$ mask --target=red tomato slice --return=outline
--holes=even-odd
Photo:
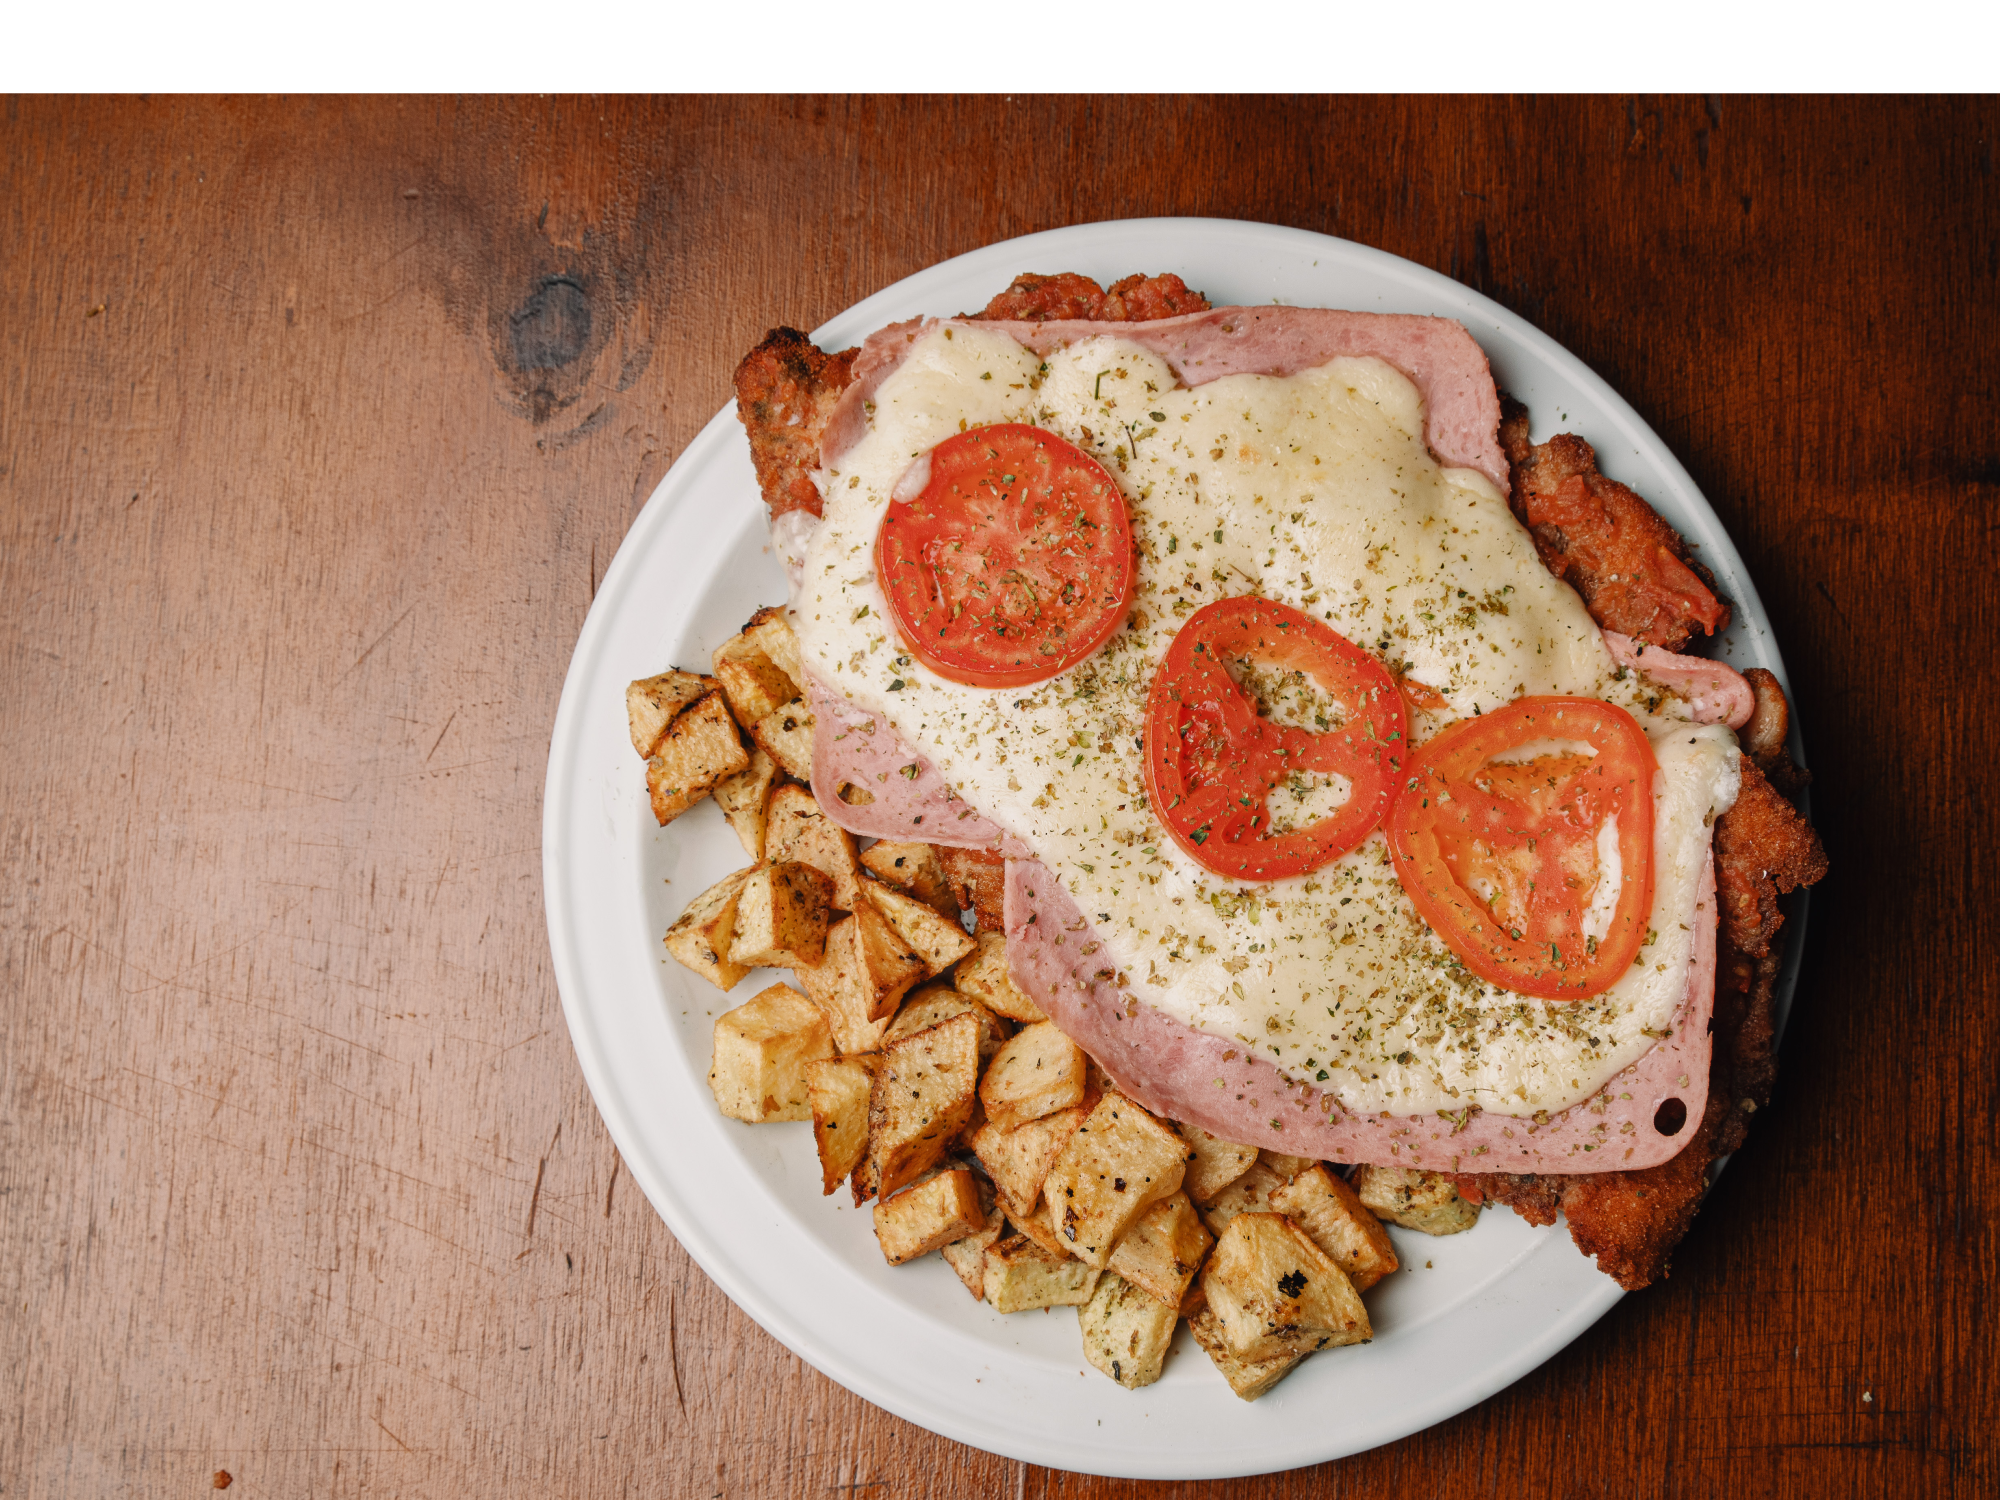
[[[1495,711],[1451,726],[1417,752],[1387,818],[1388,843],[1400,881],[1419,913],[1475,974],[1510,991],[1551,999],[1576,1000],[1603,992],[1631,966],[1644,940],[1652,900],[1655,756],[1633,716],[1596,698],[1526,697]],[[1585,930],[1600,879],[1599,834],[1614,817],[1620,871],[1617,899],[1595,934]]]
[[[1235,880],[1273,880],[1314,870],[1356,847],[1379,822],[1394,792],[1407,746],[1406,714],[1394,681],[1381,664],[1319,620],[1275,601],[1242,596],[1208,605],[1189,618],[1168,649],[1150,691],[1147,724],[1147,773],[1153,808],[1179,846],[1205,868]],[[1224,664],[1247,661],[1302,675],[1337,702],[1324,733],[1284,726],[1262,717]],[[1346,776],[1352,785],[1349,798],[1329,815],[1302,827],[1274,833],[1269,795],[1297,775],[1313,774]]]
[[[1134,562],[1125,499],[1102,464],[1054,434],[1023,424],[999,424],[958,433],[930,451],[930,479],[916,499],[891,502],[875,547],[878,574],[903,639],[913,653],[941,676],[973,687],[1014,687],[1050,679],[1092,655],[1121,624],[1132,594]]]

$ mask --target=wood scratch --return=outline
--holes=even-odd
[[[441,868],[433,889],[429,905],[434,907],[439,893],[446,877],[457,862],[457,856],[454,854],[449,856]]]
[[[371,1420],[401,1448],[406,1452],[415,1452],[404,1441],[377,1418],[371,1416]]]
[[[614,1148],[613,1167],[607,1187],[603,1215],[607,1219],[611,1216],[613,1195],[620,1170],[622,1166],[622,1158]]]
[[[542,1187],[547,1159],[543,1157],[538,1162],[524,1236],[524,1248],[515,1256],[517,1260],[527,1254],[531,1246],[538,1208],[540,1191]]]
[[[413,603],[370,644],[348,669],[350,673],[364,663],[389,635],[397,629],[415,608]]]
[[[562,1124],[558,1121],[548,1146],[538,1161],[524,1236],[524,1248],[515,1256],[516,1261],[526,1255],[530,1249],[538,1212],[539,1198],[543,1183],[547,1161],[560,1137]]]
[[[674,1384],[674,1392],[678,1408],[685,1417],[685,1407],[678,1364],[676,1315],[677,1307],[677,1290],[670,1286],[668,1307],[670,1368]]]
[[[437,749],[457,716],[455,707],[445,725],[425,758],[425,762],[427,765]]]

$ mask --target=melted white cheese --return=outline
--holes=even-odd
[[[810,669],[916,744],[968,802],[1025,840],[1095,919],[1099,963],[1130,993],[1201,1029],[1240,1041],[1294,1076],[1334,1091],[1349,1110],[1406,1114],[1469,1106],[1517,1116],[1559,1110],[1584,1098],[1654,1045],[1681,1003],[1693,943],[1688,923],[1714,817],[1735,800],[1735,739],[1724,727],[1692,725],[1683,704],[1614,665],[1580,599],[1542,566],[1531,540],[1483,475],[1440,466],[1425,447],[1419,393],[1405,377],[1377,359],[1341,359],[1291,377],[1234,376],[1184,390],[1159,358],[1120,339],[1094,338],[1043,360],[996,331],[933,328],[876,393],[869,432],[825,478],[825,519],[808,544],[796,623]],[[1457,967],[1401,891],[1379,830],[1344,858],[1304,877],[1238,887],[1193,863],[1170,840],[1148,806],[1140,744],[1153,672],[1185,617],[1213,600],[1254,591],[1312,613],[1389,664],[1444,694],[1452,712],[1417,716],[1417,742],[1454,720],[1529,694],[1585,693],[1636,713],[1658,755],[1653,931],[1634,968],[1604,995],[1555,1005],[1495,989]],[[1140,553],[1133,615],[1095,659],[1032,689],[985,690],[943,681],[904,652],[875,579],[873,545],[892,490],[937,441],[967,426],[1033,421],[1100,457],[1124,488]],[[1345,793],[1338,785],[1310,792],[1301,822]]]

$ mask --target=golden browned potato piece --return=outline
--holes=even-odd
[[[1050,1021],[1024,1027],[1001,1048],[981,1080],[978,1092],[989,1123],[1003,1132],[1080,1104],[1085,1092],[1085,1053]]]
[[[1084,1353],[1091,1364],[1128,1389],[1136,1389],[1157,1381],[1180,1318],[1174,1305],[1164,1305],[1143,1290],[1122,1279],[1115,1271],[1104,1272],[1089,1301],[1077,1308]]]
[[[1050,1223],[1044,1205],[1038,1201],[1036,1212],[1029,1217],[1019,1220],[1010,1220],[1016,1232],[1023,1234],[1052,1256],[1068,1259],[1074,1259],[1072,1252]]]
[[[877,1191],[886,1198],[936,1164],[967,1123],[976,1100],[978,1024],[970,1015],[960,1016],[886,1046],[871,1094],[869,1110],[869,1156]]]
[[[1185,1190],[1152,1205],[1141,1214],[1113,1250],[1108,1267],[1170,1309],[1179,1308],[1214,1240]]]
[[[1045,1218],[1038,1210],[1045,1178],[1063,1147],[1090,1112],[1088,1104],[1079,1106],[1032,1122],[1011,1131],[994,1128],[990,1120],[977,1128],[970,1146],[992,1178],[1004,1209],[1018,1225]]]
[[[681,712],[670,724],[647,765],[647,783],[655,818],[663,827],[707,795],[719,780],[747,769],[750,760],[720,692],[711,692]]]
[[[804,1071],[817,1151],[822,1169],[824,1195],[830,1195],[855,1169],[866,1153],[868,1104],[875,1073],[881,1062],[879,1053],[808,1061]]]
[[[1357,1292],[1363,1292],[1397,1269],[1399,1262],[1387,1231],[1350,1185],[1323,1165],[1317,1163],[1271,1194],[1269,1207],[1288,1216],[1347,1273]]]
[[[651,759],[672,721],[689,705],[719,687],[715,679],[677,670],[671,670],[657,676],[631,682],[627,690],[628,725],[633,746],[642,759]]]
[[[976,934],[976,953],[960,961],[953,982],[962,993],[969,994],[995,1013],[1014,1021],[1029,1024],[1046,1021],[1046,1014],[1013,982],[1006,958],[1006,940],[1003,932],[991,931]]]
[[[879,1051],[894,1008],[893,997],[884,1011],[877,973],[871,972],[860,920],[852,914],[830,926],[821,963],[796,966],[793,971],[800,988],[825,1012],[839,1050],[844,1054]],[[912,978],[921,971],[920,962],[911,955],[909,968]]]
[[[711,794],[751,859],[761,862],[765,856],[765,827],[767,803],[779,775],[777,763],[759,746],[753,745],[749,751],[749,763],[743,771],[719,779],[712,789]]]
[[[712,654],[716,680],[720,682],[736,719],[746,731],[752,730],[761,720],[801,695],[801,687],[774,662],[755,640],[742,633],[728,640]]]
[[[750,970],[727,956],[732,945],[738,898],[753,869],[737,871],[694,898],[665,935],[665,946],[678,961],[726,992]]]
[[[1228,1142],[1195,1126],[1184,1124],[1179,1127],[1195,1153],[1188,1169],[1188,1191],[1195,1202],[1206,1207],[1225,1188],[1242,1176],[1259,1158],[1258,1148]]]
[[[979,1201],[975,1175],[968,1169],[958,1168],[936,1173],[898,1192],[879,1198],[873,1211],[875,1233],[889,1264],[904,1264],[969,1235],[980,1233],[988,1226]]]
[[[940,973],[974,950],[974,940],[956,920],[945,918],[914,897],[864,877],[859,883],[861,898],[872,903],[907,945],[924,960],[927,977]]]
[[[1451,1175],[1421,1170],[1363,1166],[1356,1168],[1349,1181],[1362,1203],[1377,1216],[1411,1229],[1437,1236],[1459,1233],[1475,1226],[1481,1207],[1464,1199]]]
[[[789,861],[755,869],[740,891],[729,957],[732,962],[750,967],[765,966],[789,967],[815,965],[822,961],[830,913],[832,881],[811,865]]]
[[[1068,1139],[1042,1186],[1050,1225],[1078,1258],[1100,1268],[1107,1264],[1113,1248],[1147,1207],[1181,1189],[1189,1148],[1172,1127],[1121,1094],[1107,1093]]]
[[[999,1239],[986,1253],[983,1270],[985,1301],[998,1312],[1005,1313],[1087,1303],[1103,1273],[1057,1251],[1049,1251],[1021,1233]]]
[[[975,1000],[941,984],[933,984],[907,994],[885,1033],[885,1043],[910,1035],[962,1014],[971,1014],[979,1023],[979,1066],[984,1070],[1007,1039],[1010,1029],[1007,1023],[978,1004]]]
[[[822,1014],[805,997],[783,985],[775,985],[716,1019],[710,1085],[722,1114],[749,1123],[811,1119],[812,1114],[805,1072],[808,1063],[833,1056],[832,1039]]]
[[[790,859],[814,865],[834,882],[833,906],[851,912],[859,899],[859,865],[854,837],[825,816],[809,791],[804,787],[788,784],[777,787],[769,798],[766,811],[765,859],[772,863]]]
[[[1262,1160],[1254,1161],[1248,1170],[1215,1195],[1203,1212],[1204,1219],[1211,1231],[1219,1237],[1233,1218],[1240,1213],[1270,1211],[1270,1195],[1284,1184]]]
[[[946,919],[956,922],[959,908],[947,881],[936,849],[928,843],[882,840],[862,852],[862,865],[883,882],[924,903]]]
[[[1315,1163],[1315,1158],[1280,1153],[1266,1148],[1259,1151],[1259,1158],[1276,1176],[1283,1183],[1289,1183]]]
[[[761,746],[792,776],[802,782],[809,782],[812,775],[812,749],[815,719],[802,696],[788,701],[758,721],[750,730],[751,738]]]
[[[885,1020],[893,1016],[905,993],[925,975],[923,958],[909,946],[874,906],[866,901],[858,901],[857,908],[843,924],[851,933],[856,959],[849,972],[860,988],[859,1001],[866,1006],[869,1020]]]
[[[1246,1401],[1254,1401],[1270,1390],[1306,1357],[1302,1352],[1288,1352],[1257,1360],[1246,1359],[1231,1351],[1216,1315],[1204,1305],[1188,1315],[1190,1332],[1238,1397]]]
[[[1373,1337],[1367,1311],[1342,1269],[1282,1214],[1250,1212],[1236,1216],[1220,1236],[1201,1276],[1208,1307],[1220,1322],[1225,1340],[1235,1354],[1253,1360],[1366,1341]]]
[[[805,682],[798,645],[782,607],[767,607],[757,610],[741,633],[750,640],[790,679],[802,689]]]
[[[984,1300],[985,1264],[986,1253],[1005,1233],[1005,1220],[997,1211],[989,1214],[989,1226],[986,1230],[943,1245],[940,1254],[976,1300]]]

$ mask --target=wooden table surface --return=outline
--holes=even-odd
[[[0,103],[0,1369],[0,1495],[67,1498],[207,1493],[224,1470],[245,1495],[936,1496],[1994,1493],[1996,1469],[1996,968],[1995,543],[2000,540],[2000,106],[1991,101],[493,101],[149,99]],[[1628,1299],[1560,1356],[1483,1405],[1403,1442],[1309,1472],[1227,1484],[1140,1486],[1035,1469],[936,1438],[855,1398],[783,1350],[705,1280],[626,1176],[574,1062],[550,968],[538,854],[541,790],[559,686],[598,579],[662,472],[729,395],[734,361],[773,323],[809,327],[898,277],[998,238],[1087,220],[1160,214],[1244,217],[1344,235],[1451,274],[1533,320],[1623,392],[1691,470],[1748,559],[1790,665],[1834,874],[1820,890],[1776,1100],[1712,1196],[1666,1283]]]

